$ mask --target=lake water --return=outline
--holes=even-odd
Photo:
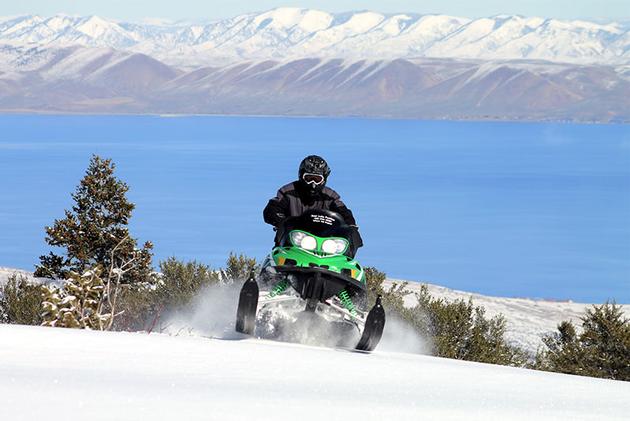
[[[307,154],[324,155],[333,169],[328,185],[337,190],[356,216],[366,245],[357,255],[364,265],[376,266],[393,277],[437,283],[448,287],[496,295],[599,301],[614,298],[619,302],[630,302],[630,126],[616,125],[534,124],[477,122],[442,122],[346,119],[120,116],[38,116],[0,115],[0,265],[30,269],[49,248],[44,242],[44,228],[71,206],[71,196],[93,153],[115,160],[118,176],[130,185],[129,197],[137,206],[131,223],[134,236],[155,242],[156,261],[172,256],[221,266],[230,250],[262,258],[272,245],[273,231],[262,220],[261,210],[279,187],[295,178],[299,161]]]

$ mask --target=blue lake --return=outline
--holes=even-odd
[[[366,245],[357,255],[365,265],[376,266],[393,277],[437,283],[448,287],[494,295],[601,301],[611,298],[630,303],[630,127],[621,125],[530,124],[511,123],[399,121],[393,120],[212,117],[107,116],[41,116],[1,115],[0,120],[0,265],[30,269],[49,248],[44,241],[44,229],[72,205],[71,196],[93,153],[115,160],[118,176],[130,185],[129,197],[137,206],[132,219],[132,233],[141,241],[154,241],[156,261],[172,256],[221,266],[230,251],[244,252],[261,259],[272,245],[273,231],[262,220],[262,209],[278,188],[296,177],[298,162],[307,154],[323,155],[334,169],[329,181],[356,215]]]

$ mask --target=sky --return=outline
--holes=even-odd
[[[203,20],[225,18],[248,12],[262,11],[284,6],[311,8],[333,12],[360,10],[370,10],[388,13],[402,12],[425,13],[438,13],[469,17],[480,17],[501,14],[518,14],[526,16],[539,16],[565,19],[624,20],[630,18],[630,0],[509,0],[479,0],[473,1],[455,0],[309,0],[172,0],[22,0],[13,2],[5,1],[0,8],[0,15],[38,14],[44,16],[62,13],[84,15],[94,15],[123,20],[140,20],[144,18],[164,18],[173,20],[186,19],[198,19]]]

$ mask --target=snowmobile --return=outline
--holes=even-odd
[[[374,350],[381,338],[385,322],[385,314],[379,295],[371,310],[367,311],[367,290],[364,269],[354,258],[356,251],[352,242],[352,228],[347,225],[339,214],[324,210],[309,210],[299,216],[288,218],[280,228],[276,238],[276,245],[265,260],[258,276],[250,276],[240,291],[236,322],[236,331],[253,336],[256,327],[257,313],[266,308],[290,301],[297,303],[304,313],[318,314],[326,320],[354,330],[355,336],[360,338],[354,349],[368,352]]]

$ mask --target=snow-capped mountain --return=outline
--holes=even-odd
[[[146,54],[174,66],[195,66],[256,59],[294,59],[304,57],[331,57],[381,59],[424,57],[496,60],[530,59],[578,63],[630,63],[630,27],[627,22],[605,24],[583,21],[571,21],[504,15],[475,19],[438,15],[396,14],[390,15],[368,11],[334,14],[312,9],[280,8],[260,13],[252,13],[206,23],[136,23],[118,22],[95,16],[86,17],[59,15],[46,18],[32,15],[0,18],[0,45],[20,51],[76,46],[108,48]]]

